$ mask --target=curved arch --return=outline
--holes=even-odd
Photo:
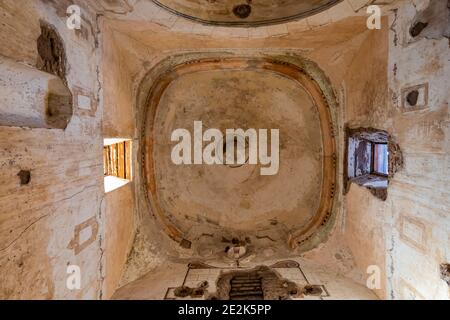
[[[314,15],[326,10],[341,2],[343,0],[324,0],[319,3],[300,3],[296,0],[292,0],[290,4],[282,3],[276,5],[275,11],[270,4],[244,4],[234,3],[234,8],[232,3],[215,3],[208,5],[214,8],[208,11],[204,4],[187,3],[184,1],[182,5],[165,0],[151,0],[158,6],[176,15],[201,24],[231,27],[254,27],[280,24]],[[249,14],[242,17],[236,16],[233,12],[240,5],[244,5],[250,8]],[[254,18],[251,12],[264,11],[258,16]],[[277,9],[280,14],[276,15],[274,13]],[[203,16],[209,11],[209,17]]]

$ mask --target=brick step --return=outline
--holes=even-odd
[[[240,283],[231,283],[232,288],[233,287],[246,286],[260,286],[262,285],[261,282],[244,282]]]
[[[235,286],[231,286],[232,289],[238,290],[242,290],[248,288],[262,288],[262,285],[260,283],[256,283],[254,284],[248,284]]]
[[[230,297],[239,297],[246,296],[244,297],[251,296],[263,296],[263,291],[261,290],[256,290],[254,291],[236,292],[230,292]]]
[[[257,280],[261,279],[261,277],[253,275],[245,275],[241,276],[234,276],[233,279],[241,280],[244,279],[248,279]]]
[[[247,291],[258,290],[262,290],[262,287],[259,285],[257,285],[255,286],[236,287],[232,287],[231,292]]]
[[[256,295],[252,296],[238,297],[234,297],[230,299],[232,300],[264,300],[264,296],[262,295]]]
[[[259,280],[237,280],[233,279],[232,281],[231,279],[231,284],[235,284],[250,283],[261,283],[261,281]]]

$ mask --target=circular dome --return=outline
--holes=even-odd
[[[322,190],[322,141],[319,115],[309,94],[299,83],[276,73],[256,70],[207,70],[183,75],[172,81],[161,97],[154,122],[154,156],[157,198],[162,209],[184,232],[188,231],[194,221],[209,220],[214,224],[229,230],[247,231],[270,228],[273,221],[292,227],[300,228],[313,218],[319,206],[317,199]],[[271,129],[279,129],[280,167],[276,175],[261,175],[261,164],[250,164],[246,161],[243,166],[217,165],[175,165],[170,158],[171,151],[177,143],[171,141],[171,133],[180,127],[194,133],[194,121],[202,121],[204,131],[215,127],[225,135],[227,129],[260,130],[267,129],[269,138]],[[226,144],[235,146],[234,137],[227,137]]]
[[[292,247],[306,245],[313,236],[320,234],[328,225],[332,212],[335,183],[335,145],[329,109],[319,85],[293,64],[270,59],[245,57],[227,58],[209,58],[189,59],[179,64],[169,59],[154,70],[145,83],[151,84],[150,91],[145,102],[146,106],[142,128],[143,132],[142,156],[144,192],[150,211],[162,223],[165,233],[184,246],[208,235],[215,237],[252,235],[258,239],[268,238],[257,234],[269,232],[274,233],[278,239]],[[213,139],[223,143],[211,149],[220,157],[234,149],[236,158],[239,154],[234,148],[238,141],[246,152],[238,166],[215,161],[209,164],[196,162],[196,147],[201,146],[200,159],[210,144],[203,134],[213,128],[218,135]],[[263,147],[271,157],[273,129],[278,130],[279,144],[279,166],[274,174],[265,175],[261,172],[271,166],[261,158],[261,132],[266,130],[268,139]],[[187,163],[174,161],[173,152],[183,139],[176,139],[173,134],[181,132],[189,135],[189,144],[179,155],[189,154]],[[248,154],[253,138],[247,134],[247,130],[256,130],[259,161],[249,160]],[[244,137],[228,136],[228,130],[239,130],[245,131]]]
[[[257,26],[281,23],[292,20],[309,16],[325,10],[343,0],[153,0],[154,3],[176,14],[195,21],[206,24],[229,26]]]

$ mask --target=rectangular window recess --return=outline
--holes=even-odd
[[[107,138],[109,139],[104,139],[103,157],[104,163],[104,176],[105,192],[110,192],[123,186],[132,181],[132,141],[128,139]]]

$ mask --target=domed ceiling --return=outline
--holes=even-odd
[[[302,243],[327,224],[331,213],[335,184],[335,147],[329,110],[322,93],[315,82],[293,65],[259,58],[215,58],[190,60],[159,75],[153,85],[148,99],[143,131],[143,167],[145,190],[151,212],[161,220],[167,233],[177,242],[186,239],[195,245],[205,234],[213,237],[242,235],[259,237],[258,232],[270,232],[291,246]],[[261,175],[261,169],[265,164],[246,161],[242,165],[218,164],[195,164],[190,159],[188,164],[175,163],[171,155],[177,143],[172,134],[179,129],[195,134],[195,123],[200,121],[202,126],[200,138],[207,129],[217,129],[225,142],[227,129],[268,130],[268,139],[272,139],[271,129],[279,130],[279,168],[274,175]],[[191,159],[196,150],[193,143],[187,150],[194,150]],[[260,153],[261,143],[258,137],[258,148]],[[216,149],[215,154],[226,150]],[[207,142],[203,141],[203,149],[207,146]]]
[[[289,21],[294,19],[306,17],[327,9],[343,0],[151,0],[156,4],[178,15],[203,23],[208,24],[230,26],[254,26],[274,24]]]
[[[296,82],[275,73],[245,70],[214,70],[186,74],[173,81],[164,93],[160,101],[155,119],[155,162],[157,195],[162,209],[186,232],[194,222],[200,219],[206,219],[225,229],[247,231],[270,227],[274,221],[292,227],[301,227],[314,217],[319,205],[317,200],[322,188],[322,145],[319,115],[308,93]],[[204,131],[210,128],[216,128],[223,132],[227,129],[280,129],[280,167],[277,175],[265,176],[260,174],[260,165],[246,164],[238,167],[227,165],[174,165],[168,156],[174,144],[170,140],[172,132],[178,128],[185,128],[194,133],[194,121],[203,121]]]

